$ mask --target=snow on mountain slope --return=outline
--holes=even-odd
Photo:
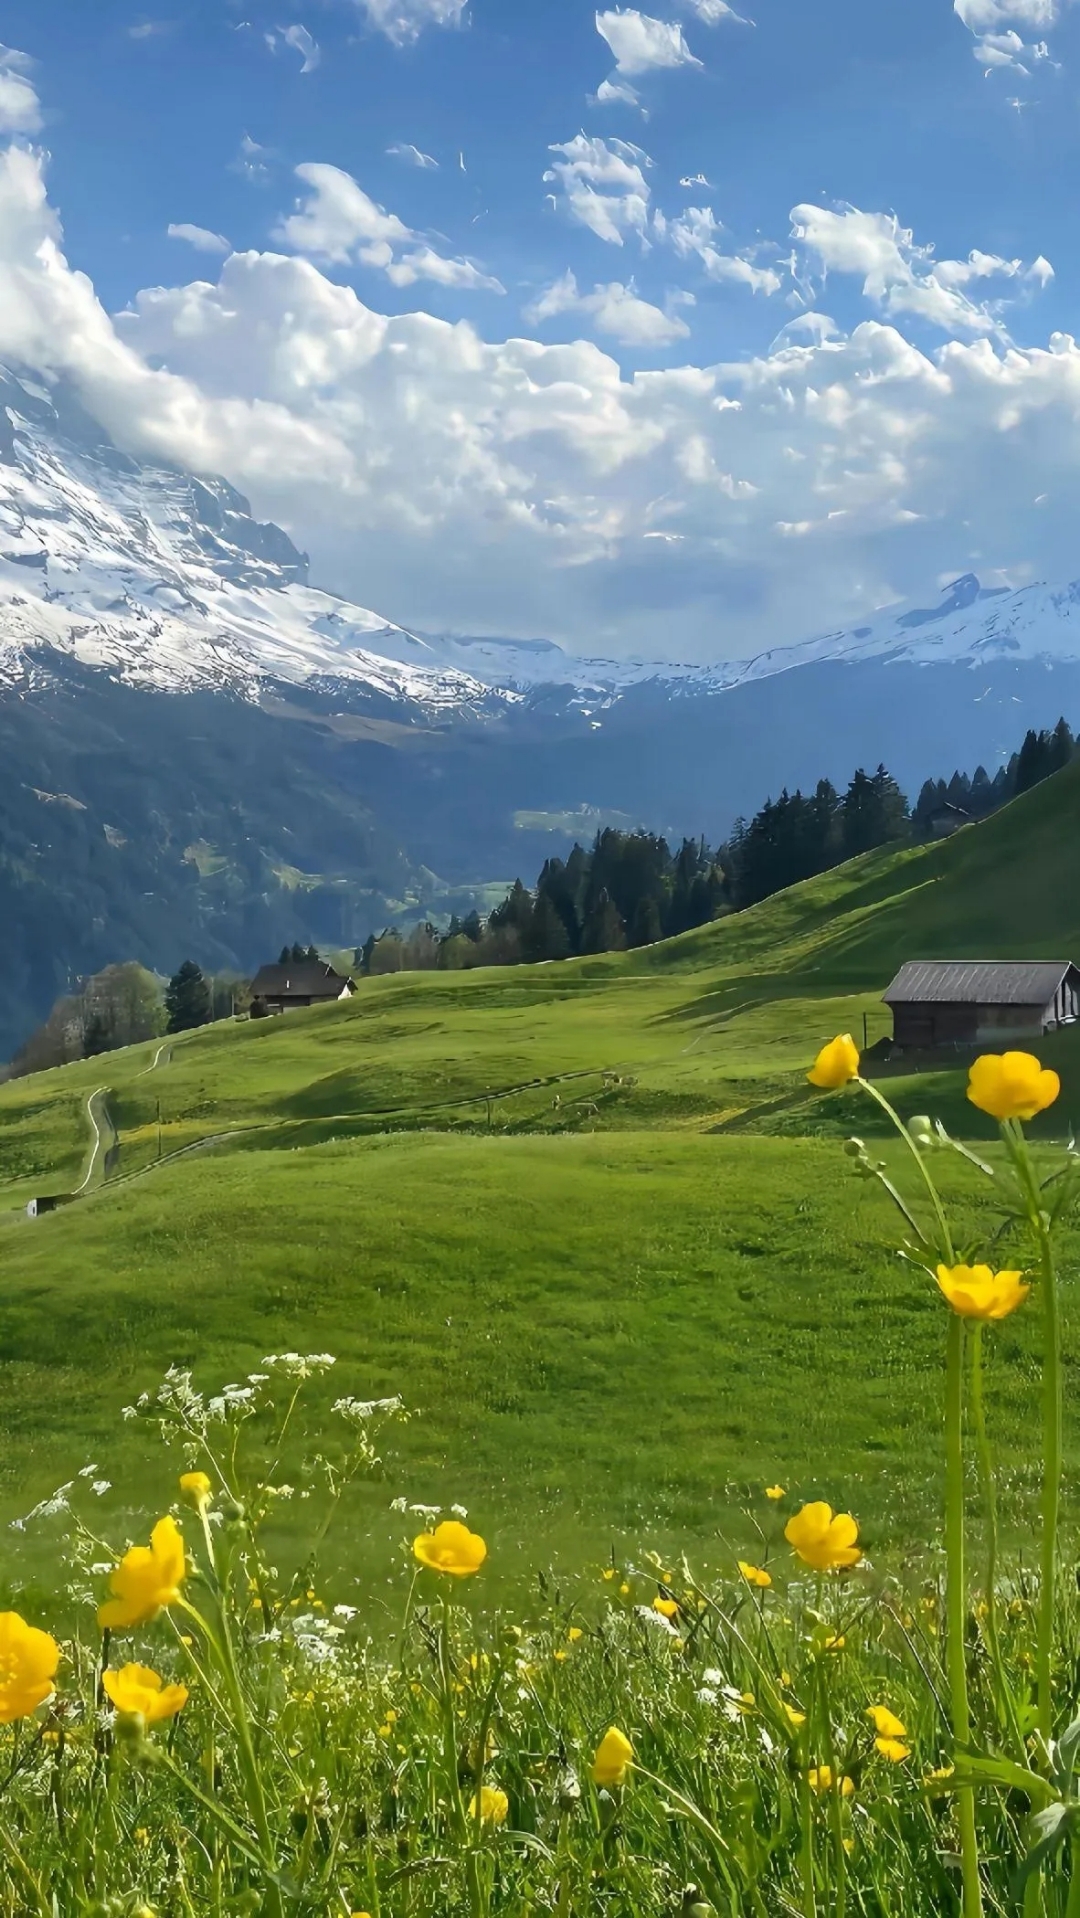
[[[138,462],[119,451],[67,390],[0,367],[0,685],[19,686],[49,675],[51,654],[67,655],[129,684],[165,691],[221,688],[254,698],[274,686],[306,687],[347,697],[351,690],[392,702],[410,716],[489,717],[549,689],[561,704],[587,713],[610,706],[638,686],[651,685],[673,700],[708,697],[818,661],[986,664],[1011,660],[1080,661],[1080,584],[985,590],[972,574],[956,580],[936,607],[878,614],[864,624],[742,660],[712,665],[634,660],[617,662],[571,656],[550,641],[419,635],[308,584],[306,559],[278,527],[255,521],[247,502],[225,481]]]
[[[395,661],[390,650],[398,632],[377,615],[307,586],[307,560],[278,528],[253,521],[247,502],[225,482],[140,464],[119,453],[73,401],[26,377],[0,372],[0,682],[19,684],[49,672],[48,648],[135,685],[161,690],[230,689],[253,697],[270,682],[352,684],[428,711],[490,709],[493,695],[483,682],[439,661]]]

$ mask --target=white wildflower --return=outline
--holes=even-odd
[[[403,1401],[399,1396],[395,1396],[372,1401],[364,1401],[349,1397],[343,1397],[334,1402],[332,1411],[357,1424],[363,1424],[378,1416],[391,1415],[403,1409]]]

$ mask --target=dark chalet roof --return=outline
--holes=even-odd
[[[1080,973],[1070,960],[1042,962],[910,961],[905,964],[882,997],[886,1004],[954,1004],[1047,1006],[1068,976],[1073,986],[1080,986]]]
[[[325,963],[312,961],[285,965],[279,964],[263,965],[252,983],[251,992],[253,998],[285,999],[290,998],[337,999],[347,990],[352,990],[352,982]]]

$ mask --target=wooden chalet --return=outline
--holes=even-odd
[[[895,1045],[914,1050],[985,1044],[995,1047],[1041,1037],[1044,1033],[1075,1022],[1080,1014],[1080,969],[1069,960],[1038,962],[947,961],[911,961],[905,964],[882,997],[893,1013]]]
[[[258,1018],[344,999],[352,996],[356,989],[352,980],[336,972],[331,966],[320,961],[306,961],[264,965],[251,984],[252,1016]]]

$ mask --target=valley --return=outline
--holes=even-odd
[[[390,1562],[393,1491],[479,1500],[507,1558],[525,1574],[541,1521],[546,1555],[570,1565],[618,1540],[695,1542],[706,1555],[740,1516],[748,1483],[777,1475],[857,1499],[872,1538],[895,1551],[936,1511],[939,1445],[932,1409],[941,1323],[923,1283],[895,1259],[895,1219],[879,1188],[858,1181],[841,1145],[854,1130],[892,1159],[879,1114],[855,1093],[817,1094],[804,1081],[808,1060],[837,1029],[881,1039],[890,1025],[879,995],[905,956],[1058,956],[1080,951],[1077,844],[1068,824],[1080,814],[1080,766],[1075,764],[986,821],[934,846],[871,854],[725,920],[638,952],[491,971],[366,979],[351,1002],[259,1023],[228,1023],[45,1073],[0,1088],[0,1197],[6,1289],[0,1315],[9,1434],[0,1497],[12,1516],[48,1493],[80,1446],[131,1496],[149,1496],[148,1468],[117,1410],[171,1365],[195,1363],[218,1384],[257,1367],[264,1350],[333,1350],[340,1366],[328,1391],[401,1392],[418,1416],[397,1439],[387,1479],[362,1495],[351,1516],[378,1562]],[[963,1061],[873,1068],[903,1112],[929,1111],[992,1156],[994,1128],[965,1102]],[[1009,1526],[1023,1524],[1035,1472],[1012,1385],[1032,1363],[1027,1320],[1000,1341],[990,1384],[996,1424],[1016,1460],[1006,1503]],[[101,1090],[121,1145],[107,1176],[99,1159],[85,1198],[33,1223],[22,1212],[33,1195],[74,1190],[89,1168],[87,1102]],[[1042,1056],[1063,1075],[1062,1099],[1032,1132],[1060,1140],[1080,1105],[1080,1032],[1048,1036]],[[825,1337],[835,1389],[813,1409]]]

